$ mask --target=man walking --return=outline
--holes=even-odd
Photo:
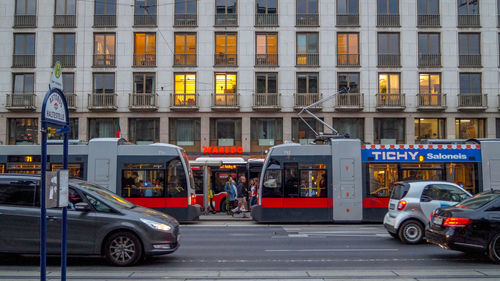
[[[245,218],[247,217],[244,211],[246,211],[246,198],[248,194],[245,187],[246,179],[244,176],[241,176],[239,181],[237,185],[237,190],[238,206],[236,212],[243,212],[243,218]]]

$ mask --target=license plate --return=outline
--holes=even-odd
[[[440,217],[434,217],[433,219],[433,223],[437,225],[441,225],[443,221],[444,220]]]

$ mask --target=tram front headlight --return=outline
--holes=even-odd
[[[162,223],[160,223],[153,221],[141,218],[140,220],[147,225],[152,228],[156,230],[166,231],[170,231],[172,228],[170,225]]]

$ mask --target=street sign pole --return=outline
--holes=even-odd
[[[47,150],[47,132],[48,128],[45,120],[42,113],[42,138],[41,155],[42,159],[41,166],[41,180],[40,203],[41,207],[40,226],[40,281],[46,281],[46,217],[45,194],[46,188],[45,184],[46,180]]]
[[[67,251],[67,206],[63,206],[62,211],[62,233],[61,238],[62,236],[61,247],[61,280],[66,281],[66,269],[67,255],[66,257]],[[68,170],[68,130],[65,130],[64,134],[63,151],[63,170]],[[69,127],[69,121],[67,125]]]

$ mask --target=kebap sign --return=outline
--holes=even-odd
[[[480,145],[470,144],[464,145],[362,145],[362,161],[365,162],[481,162],[481,152]]]

